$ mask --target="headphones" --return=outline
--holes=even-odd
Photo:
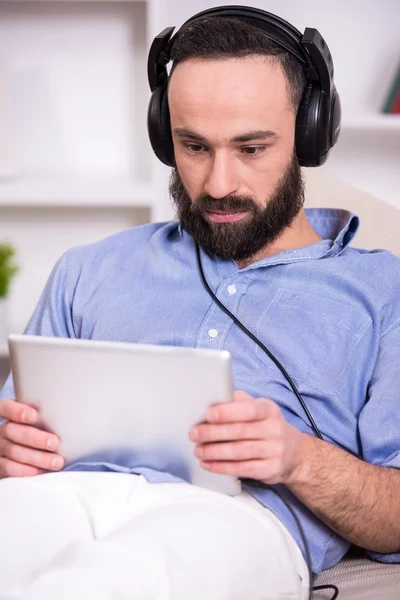
[[[251,25],[264,32],[272,41],[295,57],[301,64],[307,80],[296,118],[295,139],[296,154],[300,165],[306,167],[316,167],[325,163],[331,149],[336,143],[339,137],[341,122],[341,103],[333,80],[334,72],[333,61],[328,47],[318,30],[311,28],[306,28],[303,35],[294,26],[277,16],[256,8],[232,5],[213,8],[198,13],[186,21],[182,27],[208,17],[218,17],[238,19]],[[155,38],[150,49],[148,59],[148,79],[152,93],[149,104],[147,118],[148,132],[152,148],[159,160],[168,166],[175,167],[174,151],[171,131],[167,89],[169,78],[166,66],[170,61],[171,50],[174,43],[179,36],[180,29],[171,37],[175,27],[167,27]]]

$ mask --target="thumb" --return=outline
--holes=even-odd
[[[238,390],[234,391],[234,401],[237,402],[247,402],[256,400],[251,396],[251,395],[246,392],[242,390]]]

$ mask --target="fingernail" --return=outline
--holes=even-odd
[[[63,459],[60,457],[54,457],[52,461],[52,468],[57,469],[61,468],[63,465]]]
[[[209,420],[214,421],[218,421],[219,417],[218,410],[214,409],[213,409],[208,412],[209,417]]]
[[[55,444],[54,439],[50,437],[51,438],[48,438],[46,445],[47,450],[51,450],[51,449],[55,448]]]
[[[24,423],[34,423],[36,419],[36,416],[34,411],[28,410],[23,410],[23,411],[21,414],[21,421]]]
[[[36,414],[34,411],[28,410],[30,411],[26,411],[26,418],[28,423],[34,423],[36,420]]]
[[[190,432],[190,437],[192,441],[197,441],[199,437],[199,433],[197,428],[192,428]]]

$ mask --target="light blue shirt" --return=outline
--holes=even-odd
[[[372,464],[400,468],[400,259],[385,250],[367,251],[348,247],[359,225],[357,216],[342,210],[308,209],[307,215],[313,227],[323,239],[311,245],[264,258],[240,270],[234,261],[201,254],[206,279],[222,303],[273,352],[294,380],[325,440],[355,454]],[[234,324],[209,296],[201,282],[192,238],[176,221],[135,227],[89,245],[70,249],[57,262],[26,330],[30,334],[229,350],[232,356],[234,389],[245,390],[254,397],[268,397],[279,404],[287,420],[303,432],[313,433],[304,411],[281,373],[264,352]],[[277,486],[299,516],[309,543],[314,574],[337,563],[349,548],[350,544],[325,525],[282,486]],[[176,480],[161,461],[148,466],[135,463],[132,457],[110,454],[94,461],[67,465],[67,469],[144,473],[151,482]],[[250,493],[279,517],[304,551],[300,533],[287,508],[271,491],[249,488]],[[0,397],[15,397],[10,376]],[[376,559],[388,562],[400,562],[400,555],[374,555]],[[216,330],[217,336],[209,336],[210,329]]]

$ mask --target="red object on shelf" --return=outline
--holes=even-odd
[[[392,105],[391,109],[391,113],[394,114],[400,114],[400,89],[399,89]]]
[[[383,113],[393,114],[397,114],[400,112],[399,108],[400,96],[400,64],[399,66],[396,75],[388,93],[383,109]]]

